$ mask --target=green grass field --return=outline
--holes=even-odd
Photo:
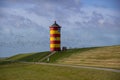
[[[118,73],[107,71],[98,70],[88,69],[76,68],[64,67],[52,66],[37,64],[31,64],[15,63],[11,63],[13,64],[0,65],[0,80],[119,80],[120,78],[120,73]]]

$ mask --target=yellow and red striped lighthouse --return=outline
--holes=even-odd
[[[55,23],[49,27],[50,29],[50,51],[60,51],[61,49],[61,42],[60,38],[61,34],[60,35],[61,30],[61,26],[59,26],[56,22],[55,20]]]

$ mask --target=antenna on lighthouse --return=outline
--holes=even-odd
[[[56,20],[55,23],[56,25]]]

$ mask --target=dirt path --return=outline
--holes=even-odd
[[[102,68],[94,67],[82,66],[78,66],[70,65],[60,64],[56,64],[46,63],[34,62],[24,62],[24,63],[37,64],[45,65],[58,66],[67,67],[80,68],[92,69],[101,70],[114,72],[119,72],[120,74],[120,70],[107,68]]]

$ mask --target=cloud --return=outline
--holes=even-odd
[[[28,19],[37,24],[41,26],[41,25],[44,26],[44,25],[47,26],[44,24],[48,24],[48,20],[45,18],[36,14],[33,12],[30,13],[25,10],[21,9],[17,10],[18,9],[5,8],[4,11],[9,14],[17,16],[20,16]]]
[[[103,25],[105,23],[104,19],[100,19],[99,21],[98,19],[98,23],[101,25]]]

